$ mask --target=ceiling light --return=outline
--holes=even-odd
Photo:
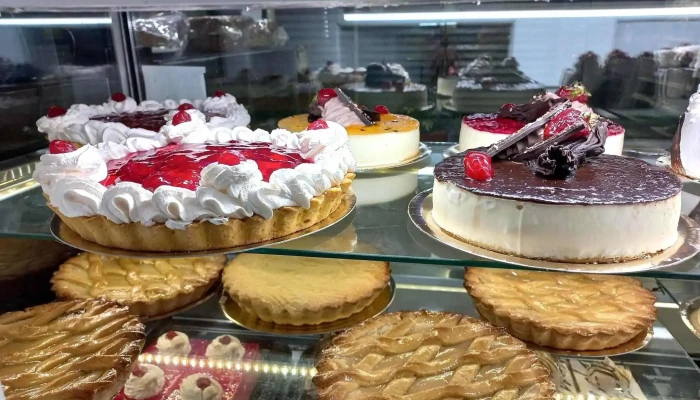
[[[0,18],[0,26],[64,26],[87,25],[106,25],[111,24],[112,20],[108,17],[100,18],[91,18],[87,17],[85,18]]]

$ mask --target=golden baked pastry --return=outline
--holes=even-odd
[[[604,275],[519,271],[499,269],[468,268],[465,274],[465,287],[473,299],[478,312],[492,324],[503,327],[514,336],[541,346],[572,350],[597,350],[619,346],[651,328],[656,318],[655,297],[651,292],[643,288],[640,281],[629,277]]]
[[[363,400],[496,399],[521,400],[550,399],[555,392],[549,371],[523,343],[509,335],[502,329],[463,315],[444,312],[413,311],[380,315],[350,329],[333,339],[331,345],[323,350],[316,368],[318,372],[313,381],[318,389],[320,400]]]
[[[128,309],[115,303],[92,300],[76,300],[46,304],[21,311],[8,313],[0,316],[0,380],[5,388],[6,400],[110,400],[119,392],[129,375],[131,365],[137,359],[145,339],[144,327]]]
[[[62,299],[86,299],[99,298],[114,301],[130,307],[132,313],[142,316],[151,316],[169,312],[199,300],[217,281],[226,261],[225,256],[203,258],[145,259],[137,259],[105,256],[92,253],[82,253],[61,265],[52,278],[52,290]]]
[[[388,262],[267,255],[240,254],[225,267],[222,280],[225,288],[231,297],[242,309],[264,321],[278,324],[299,325],[317,324],[345,318],[362,310],[372,303],[387,285],[390,278],[390,270]]]

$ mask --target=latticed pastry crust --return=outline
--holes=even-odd
[[[117,394],[128,377],[131,366],[138,356],[145,340],[144,327],[128,309],[115,303],[92,300],[76,300],[48,304],[0,316],[0,381],[5,387],[6,400],[48,399],[53,400],[110,400]]]
[[[629,277],[602,275],[503,270],[499,269],[468,268],[465,274],[465,287],[474,300],[475,305],[480,314],[494,325],[505,327],[508,332],[519,338],[542,346],[574,350],[597,350],[619,346],[651,328],[656,318],[655,297],[651,292],[643,288],[640,281]]]
[[[298,206],[292,207],[284,207],[274,210],[273,215],[269,220],[257,215],[242,219],[229,219],[225,224],[217,225],[205,221],[192,223],[184,229],[171,229],[163,224],[148,226],[138,223],[117,224],[100,215],[88,217],[67,217],[49,203],[49,207],[59,216],[64,223],[84,239],[106,246],[137,251],[169,252],[180,251],[200,251],[240,246],[271,240],[288,235],[309,227],[323,220],[338,208],[355,175],[349,172],[339,186],[330,189],[322,195],[312,198],[310,208],[306,209]]]
[[[389,262],[377,261],[351,260],[250,254],[240,254],[226,266],[222,279],[225,288],[233,300],[248,313],[264,321],[278,324],[299,325],[310,325],[333,321],[350,316],[361,311],[372,303],[386,287],[390,279]]]
[[[136,259],[105,256],[92,253],[84,253],[70,259],[60,266],[52,278],[52,289],[60,299],[91,299],[96,298],[114,301],[129,307],[132,313],[142,316],[150,316],[167,313],[192,303],[202,298],[217,281],[226,261],[226,256],[202,258],[154,259]]]
[[[340,400],[344,399],[383,400],[491,399],[514,400],[551,399],[555,391],[548,369],[540,362],[535,353],[527,349],[525,344],[505,333],[503,329],[463,315],[444,312],[414,311],[385,314],[366,321],[334,338],[330,346],[322,350],[321,358],[316,367],[318,372],[313,381],[318,389],[320,400]]]

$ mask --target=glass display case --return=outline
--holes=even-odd
[[[85,390],[85,398],[187,399],[195,395],[229,399],[391,399],[416,398],[700,399],[700,190],[695,119],[700,79],[700,5],[691,1],[470,1],[372,0],[356,2],[318,1],[138,1],[0,0],[0,285],[0,360],[0,382],[8,400],[62,398],[50,390]],[[17,351],[41,344],[31,330],[44,323],[59,333],[71,318],[92,317],[90,306],[38,319],[8,313],[52,302],[95,297],[127,304],[145,325],[142,339],[108,397],[56,381],[27,383],[31,355]],[[204,268],[188,257],[225,256],[229,265],[198,284],[200,291],[170,308],[139,314],[134,293],[158,299]],[[378,265],[389,270],[371,298],[348,300],[354,311],[329,319],[321,304],[351,295],[337,291],[368,286]],[[44,373],[78,369],[69,356],[52,364],[42,358]],[[279,323],[306,306],[318,323]],[[156,365],[163,376],[147,391],[150,369]],[[185,340],[187,351],[173,351],[165,341]],[[598,343],[622,332],[628,336],[612,346]],[[262,304],[239,294],[245,282]],[[95,259],[66,262],[82,252],[95,253]],[[132,193],[112,190],[123,183],[139,186]],[[13,330],[26,317],[24,339]],[[232,279],[236,264],[244,272]]]

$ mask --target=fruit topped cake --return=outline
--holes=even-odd
[[[353,103],[341,89],[324,88],[318,92],[316,100],[310,105],[309,114],[301,114],[285,118],[279,121],[279,127],[293,132],[298,132],[315,127],[326,129],[327,123],[332,122],[340,125],[346,129],[349,136],[349,143],[350,149],[357,162],[357,168],[385,166],[391,166],[416,157],[419,152],[420,126],[419,121],[408,116],[391,113],[387,107],[381,105],[371,109]]]
[[[568,99],[551,99],[515,107],[511,110],[539,116],[502,140],[487,147],[480,147],[446,158],[434,168],[433,218],[442,229],[459,239],[495,252],[529,258],[582,263],[619,262],[648,256],[669,248],[677,242],[681,203],[681,180],[672,173],[637,159],[603,154],[609,131],[608,124],[602,119],[591,121],[581,117]],[[555,103],[547,110],[541,115],[538,107],[548,103]]]
[[[570,121],[577,120],[585,121],[591,129],[599,120],[607,124],[607,137],[605,145],[605,154],[621,155],[623,146],[625,131],[623,127],[594,113],[591,108],[587,105],[590,95],[582,85],[577,83],[571,86],[562,86],[554,93],[549,92],[535,96],[529,103],[517,105],[510,103],[502,105],[497,113],[487,114],[474,114],[463,117],[459,142],[459,150],[462,151],[473,148],[490,145],[504,139],[517,132],[527,124],[533,122],[554,106],[567,100],[571,101],[571,109],[564,115],[560,116],[539,132],[543,137],[547,129],[552,130],[554,125],[560,124],[560,120],[565,119]]]
[[[245,107],[237,102],[235,97],[222,91],[216,91],[214,95],[203,100],[166,100],[162,102],[147,100],[140,103],[122,93],[114,93],[108,101],[100,105],[75,104],[68,109],[57,106],[50,107],[46,116],[41,117],[36,123],[38,130],[48,136],[49,141],[60,140],[71,142],[77,146],[88,144],[96,145],[103,142],[119,142],[132,137],[155,138],[160,130],[172,117],[177,111],[188,110],[197,111],[199,116],[212,128],[221,127],[231,128],[250,125],[250,117]]]
[[[351,183],[355,162],[347,145],[348,137],[343,126],[330,121],[320,121],[297,135],[279,128],[271,133],[261,130],[252,131],[245,127],[212,127],[186,110],[175,113],[154,138],[132,137],[122,141],[83,146],[77,149],[69,142],[52,141],[50,154],[43,155],[33,176],[41,185],[50,206],[65,224],[85,239],[105,246],[144,251],[190,251],[234,247],[278,238],[308,227],[324,219],[338,207]]]

